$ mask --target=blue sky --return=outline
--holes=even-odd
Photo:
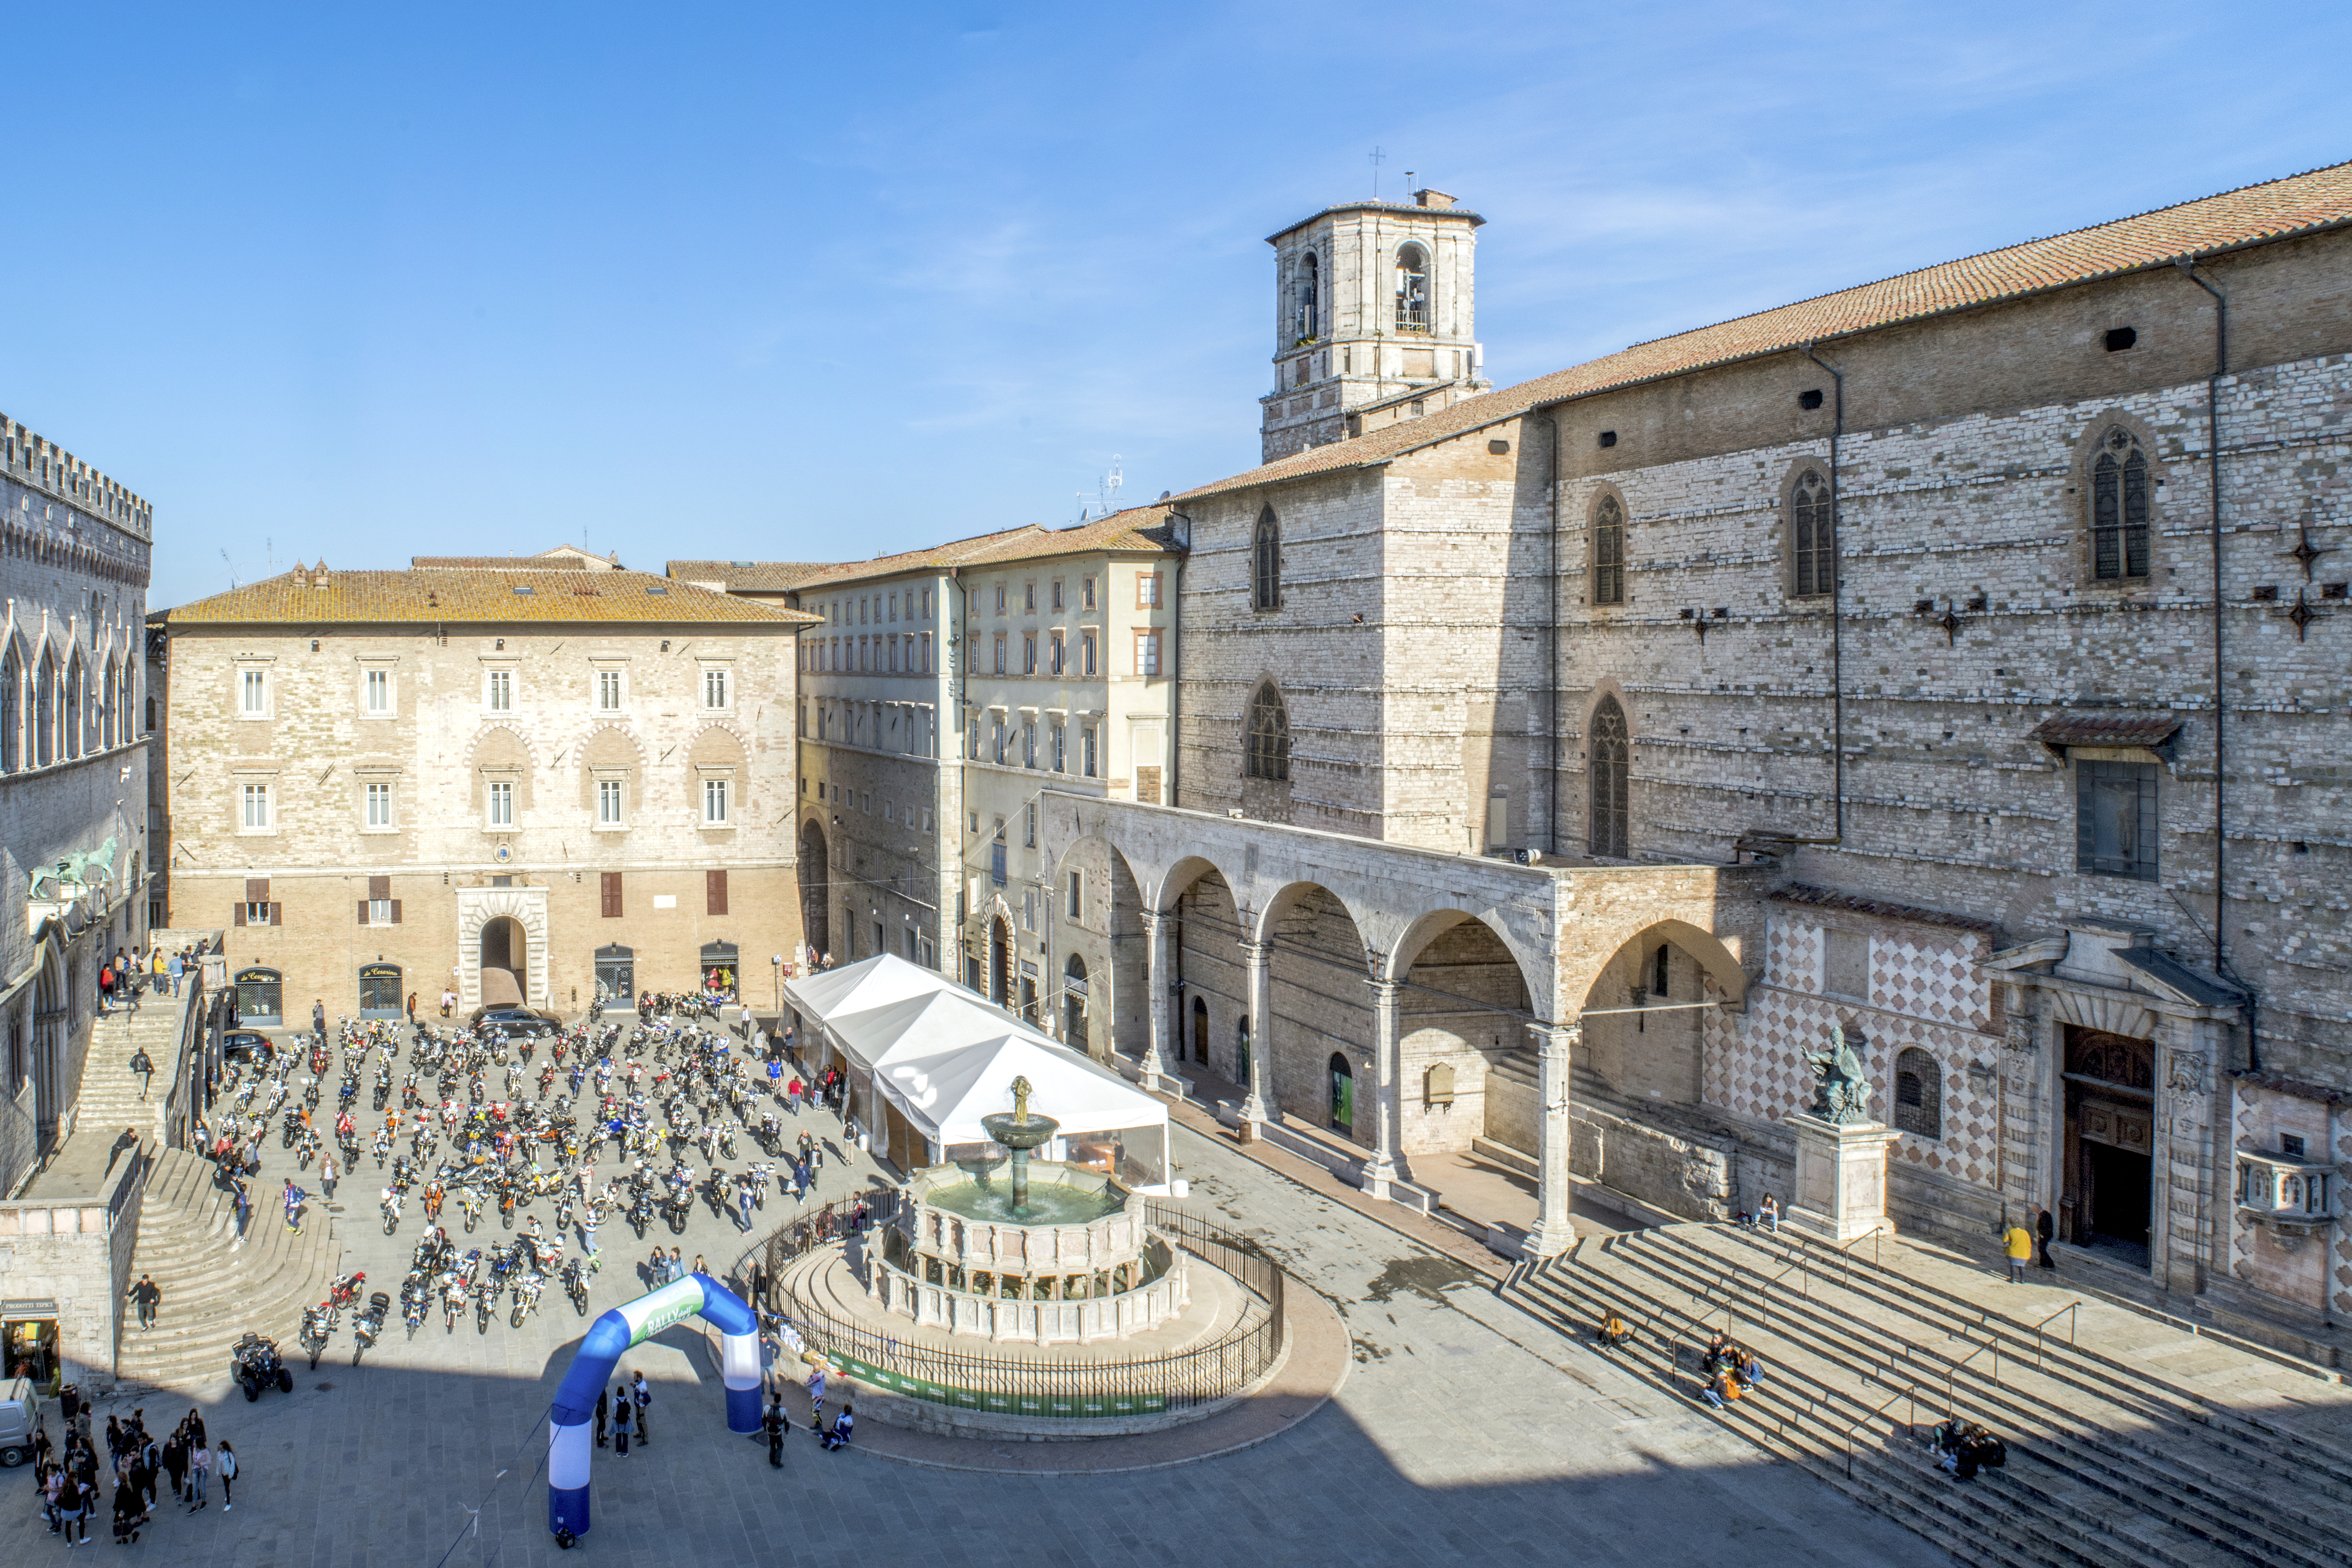
[[[530,551],[572,539],[652,570],[671,555],[835,560],[1020,522],[1066,523],[1118,454],[1130,501],[1251,467],[1266,363],[1271,231],[1327,204],[1369,195],[1375,144],[1392,195],[1409,169],[1482,212],[1478,323],[1492,375],[1505,384],[1647,338],[1984,248],[2352,157],[2352,110],[2337,79],[2352,13],[2318,5],[994,5],[890,7],[72,6],[14,28],[0,409],[143,493],[157,510],[156,606],[305,561],[394,567],[414,553]]]

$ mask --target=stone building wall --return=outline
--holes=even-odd
[[[174,921],[226,928],[231,973],[255,964],[280,971],[289,1018],[320,998],[331,1017],[358,1013],[360,966],[393,963],[428,1009],[452,980],[466,1008],[478,1004],[483,922],[510,915],[527,939],[526,1000],[567,1013],[593,997],[595,949],[611,944],[634,949],[637,989],[686,990],[696,984],[703,943],[733,943],[748,1001],[772,989],[771,959],[801,946],[795,859],[795,627],[733,624],[409,626],[184,625],[175,619],[169,650]],[[596,787],[606,779],[624,784],[626,819],[618,831],[598,824]],[[712,777],[730,784],[728,825],[703,821],[702,787]],[[369,669],[391,672],[391,711],[371,715],[362,694]],[[625,670],[624,709],[606,712],[593,695],[600,670]],[[269,826],[244,826],[243,789],[257,783],[269,789]],[[240,678],[261,669],[269,696],[262,716],[240,712]],[[514,822],[492,824],[486,805],[492,781],[514,785]],[[368,826],[368,786],[390,784],[394,823]],[[726,705],[705,707],[705,675],[728,672]],[[509,676],[511,707],[490,709],[490,671]],[[362,901],[395,900],[395,923],[363,919]],[[622,915],[604,915],[605,875],[618,876]],[[273,906],[275,924],[247,921],[247,903]]]

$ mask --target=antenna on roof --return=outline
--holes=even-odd
[[[1373,182],[1373,201],[1379,202],[1379,184],[1380,167],[1386,160],[1386,155],[1381,148],[1376,145],[1367,156],[1372,167]]]
[[[221,557],[229,569],[230,576],[230,586],[233,591],[238,586],[237,574],[234,563],[225,548],[220,551]]]
[[[1120,455],[1114,453],[1111,467],[1102,479],[1100,489],[1103,501],[1103,513],[1107,516],[1116,510],[1116,498],[1123,483]]]

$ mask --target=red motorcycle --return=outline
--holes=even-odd
[[[365,1281],[365,1271],[356,1271],[338,1278],[332,1284],[326,1303],[330,1309],[340,1309],[350,1306],[357,1300]]]

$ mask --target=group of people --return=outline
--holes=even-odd
[[[142,950],[118,947],[112,955],[101,961],[97,979],[101,1014],[120,1001],[135,1005],[139,996],[148,989],[177,996],[186,974],[210,949],[210,938],[169,952],[160,945]]]
[[[1701,1363],[1703,1381],[1700,1398],[1719,1411],[1757,1391],[1762,1385],[1763,1365],[1752,1351],[1732,1341],[1727,1333],[1718,1331],[1711,1336]]]
[[[35,1433],[35,1478],[50,1532],[63,1535],[68,1547],[89,1543],[88,1522],[105,1504],[104,1480],[110,1473],[113,1540],[123,1546],[136,1542],[159,1504],[162,1480],[169,1479],[173,1499],[192,1513],[209,1507],[208,1483],[219,1478],[224,1511],[233,1509],[233,1483],[239,1470],[236,1454],[229,1442],[210,1443],[202,1414],[193,1407],[168,1436],[158,1439],[145,1427],[143,1409],[134,1410],[127,1420],[110,1415],[104,1436],[108,1458],[101,1463],[89,1430],[89,1414],[77,1397],[64,1396],[59,1405],[66,1436],[61,1452],[54,1446],[44,1424]]]

